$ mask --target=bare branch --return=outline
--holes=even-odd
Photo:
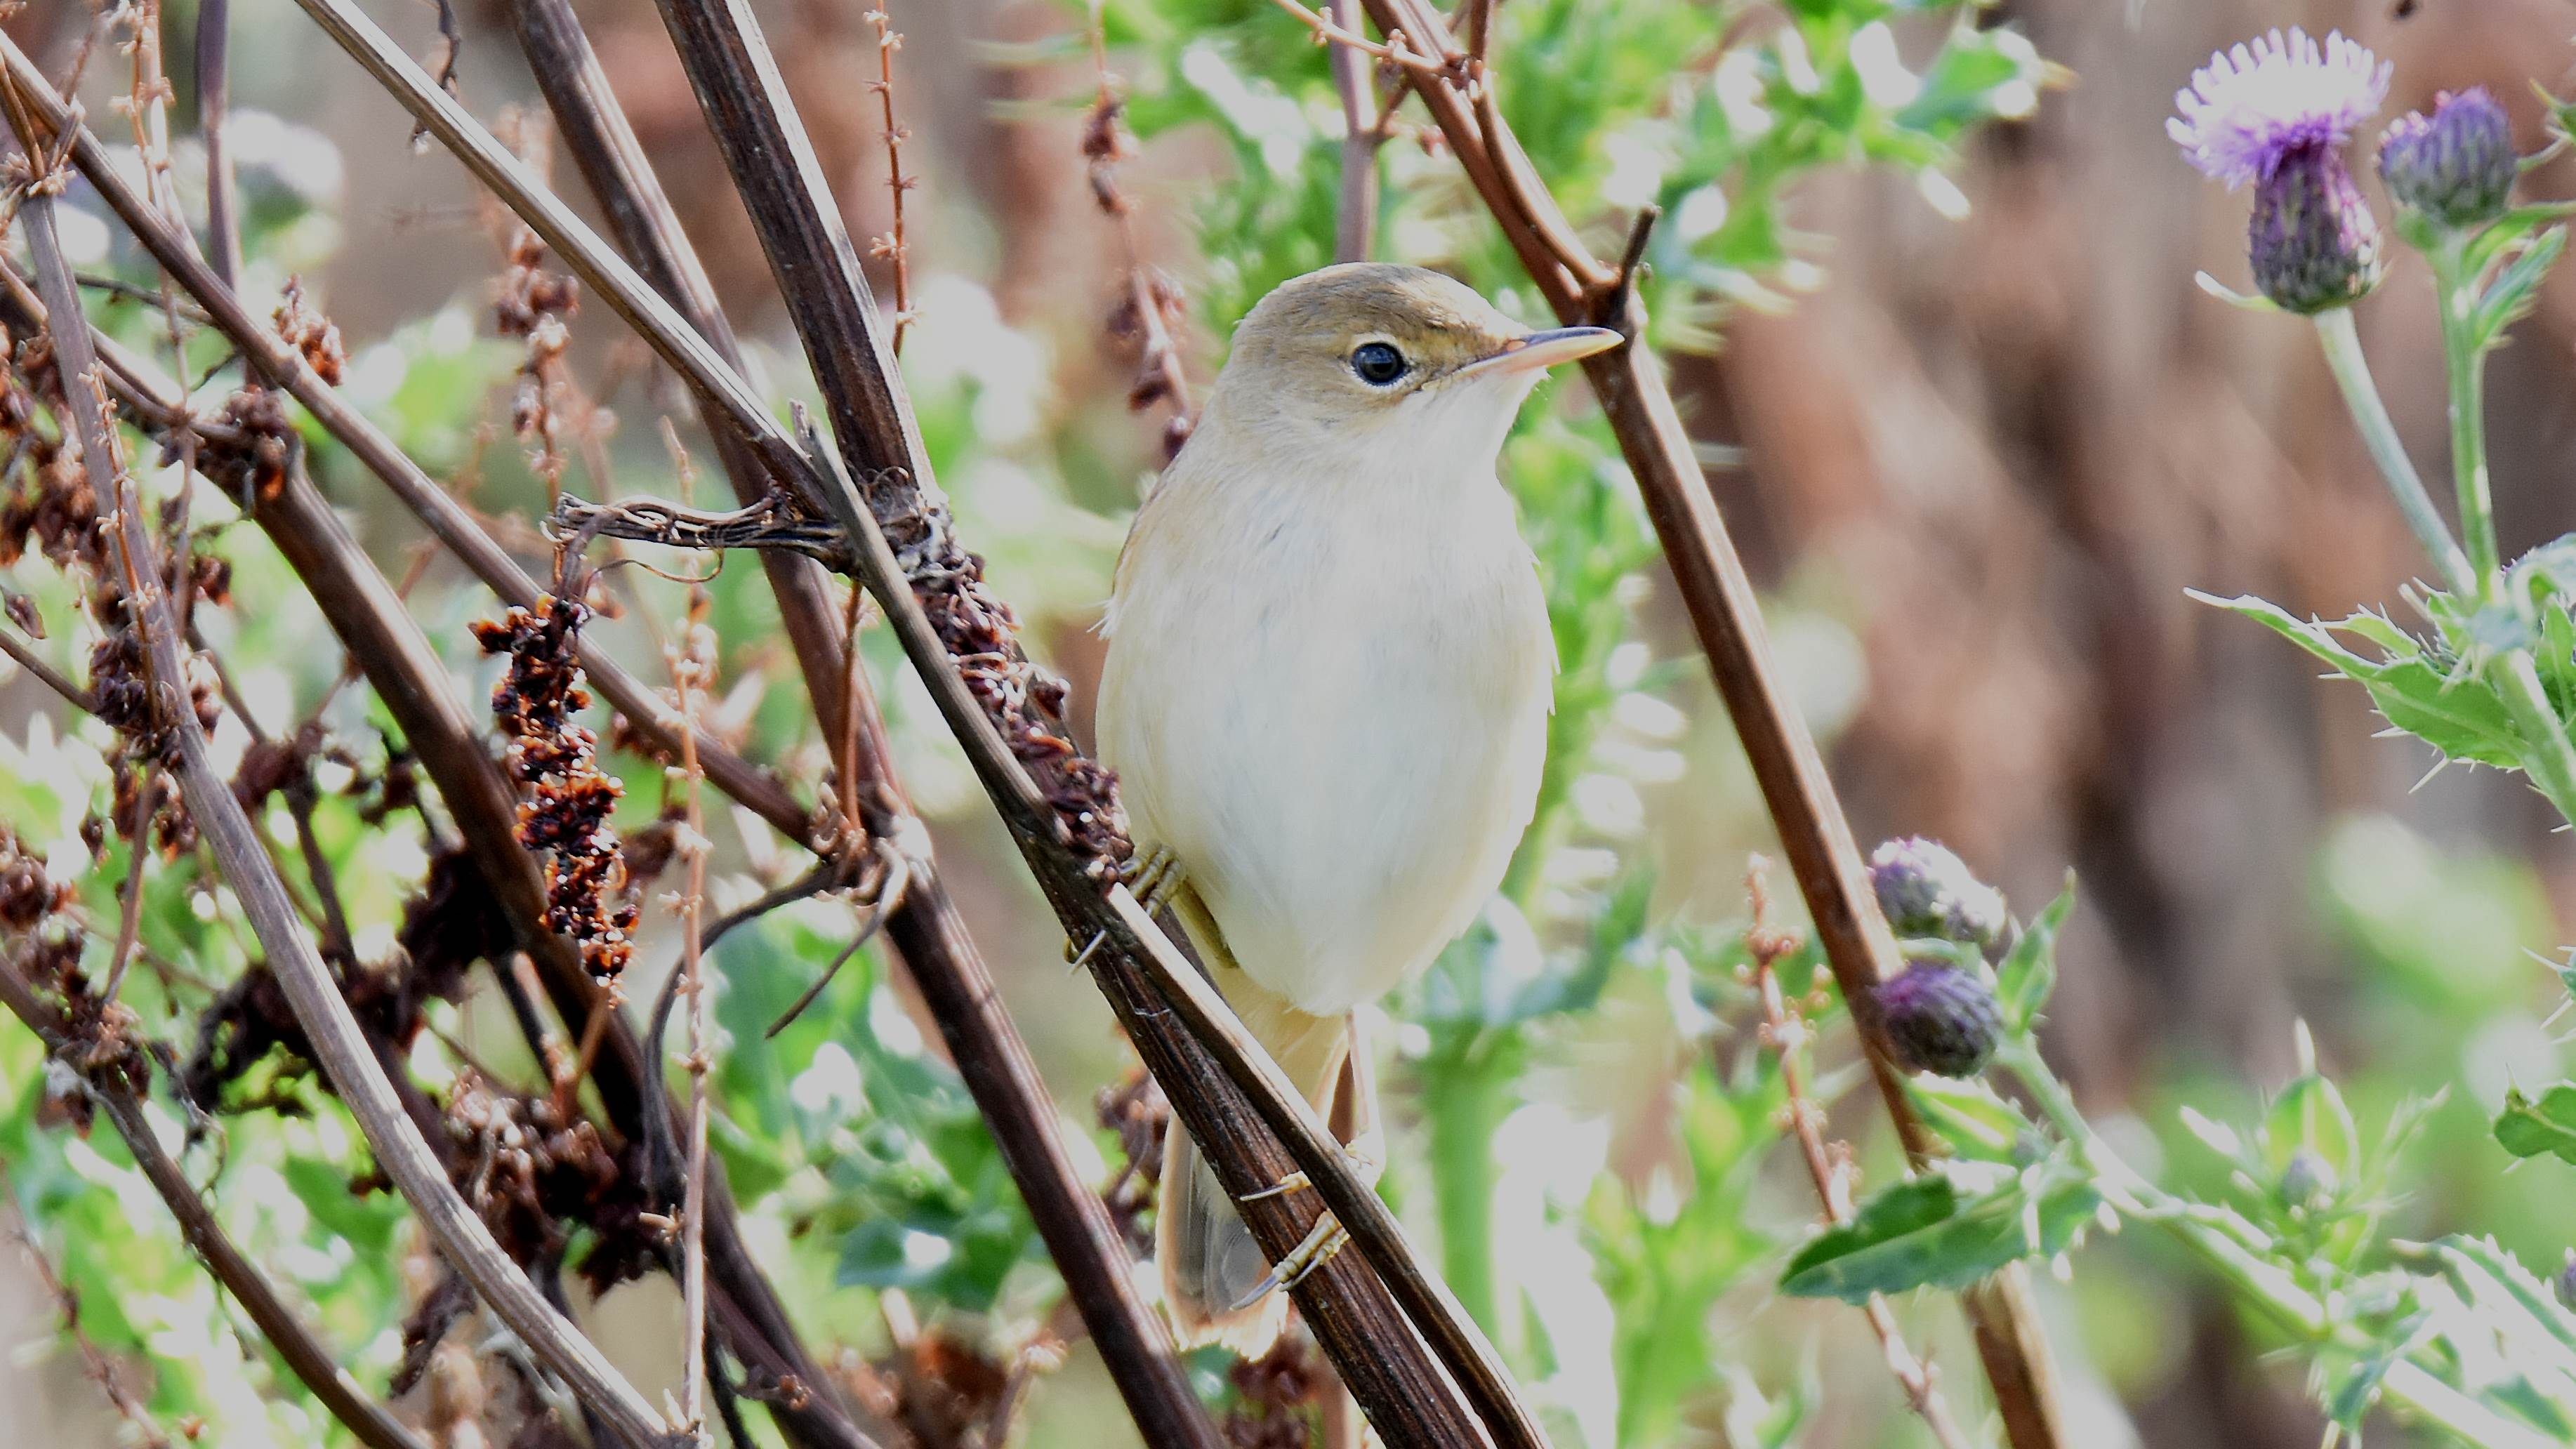
[[[227,1234],[178,1164],[161,1145],[137,1097],[123,1081],[111,1075],[90,1074],[83,1079],[146,1178],[172,1212],[186,1240],[215,1279],[239,1302],[258,1330],[321,1404],[370,1449],[430,1449],[341,1368],[341,1358],[322,1345]],[[58,1056],[78,1051],[59,1013],[35,994],[15,967],[0,961],[0,1000]]]
[[[1631,345],[1586,359],[1582,364],[1636,478],[1721,696],[1734,722],[1833,972],[1849,1005],[1886,1109],[1913,1161],[1920,1165],[1932,1142],[1906,1098],[1876,1018],[1873,987],[1898,966],[1897,950],[1867,886],[1862,860],[1819,751],[1783,685],[1765,634],[1759,601],[1715,506],[1658,364],[1644,345],[1645,317],[1625,267],[1616,275],[1576,248],[1571,257],[1563,249],[1572,232],[1549,192],[1533,177],[1501,118],[1455,75],[1420,75],[1415,86],[1525,268],[1562,321],[1616,326],[1631,338]],[[2015,1449],[2058,1449],[2066,1443],[2053,1366],[2028,1296],[2026,1275],[2016,1266],[1962,1295]],[[1380,28],[1447,42],[1445,28],[1427,0],[1364,0]]]
[[[51,196],[37,191],[24,203],[19,218],[35,260],[39,289],[58,324],[50,333],[88,475],[118,500],[116,540],[125,574],[128,621],[141,637],[163,729],[175,748],[174,772],[189,810],[221,866],[321,1063],[384,1168],[448,1259],[533,1352],[630,1438],[645,1446],[662,1442],[665,1428],[649,1403],[536,1289],[502,1251],[479,1216],[464,1204],[414,1122],[406,1115],[373,1050],[308,938],[255,830],[208,758],[206,736],[193,711],[173,704],[186,696],[178,630],[158,575],[140,508],[115,452],[97,364],[81,316],[77,294],[54,233]],[[33,155],[44,138],[22,132],[20,142]]]

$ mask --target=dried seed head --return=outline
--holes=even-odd
[[[273,325],[279,337],[298,351],[324,382],[336,386],[342,381],[347,355],[338,328],[310,304],[301,277],[290,277],[284,288],[281,304],[273,315]]]
[[[597,736],[573,717],[590,702],[578,683],[578,631],[589,611],[576,600],[546,595],[535,610],[513,607],[502,622],[473,626],[485,651],[509,655],[510,665],[493,693],[493,712],[509,738],[509,767],[528,793],[520,806],[519,839],[545,859],[548,891],[546,926],[576,942],[590,971],[604,980],[618,976],[630,957],[637,910],[627,893],[627,873],[610,816],[623,788],[597,765]]]

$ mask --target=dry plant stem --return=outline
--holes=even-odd
[[[887,235],[871,244],[871,253],[887,260],[891,270],[895,308],[890,347],[898,357],[913,316],[909,292],[908,241],[905,223],[905,195],[917,182],[903,173],[900,146],[909,133],[898,124],[894,110],[892,56],[902,45],[902,36],[894,31],[885,7],[892,0],[877,0],[877,5],[863,16],[876,32],[880,77],[869,87],[878,95],[891,201],[891,229]]]
[[[691,1006],[687,1070],[690,1078],[689,1129],[681,1240],[685,1346],[680,1406],[682,1426],[703,1449],[713,1449],[712,1431],[703,1410],[707,1371],[704,1218],[707,1199],[708,1101],[707,1078],[712,1052],[702,966],[702,915],[706,857],[702,800],[703,779],[694,751],[694,728],[682,731],[682,769],[686,777],[687,883],[682,902],[683,957],[679,966]],[[679,640],[669,650],[680,715],[693,727],[696,722],[703,661],[696,644],[706,597],[702,589],[691,586],[689,614]]]
[[[1631,337],[1631,345],[1584,360],[1583,367],[1638,483],[1722,699],[1728,708],[1839,987],[1848,1002],[1881,1096],[1911,1161],[1920,1162],[1931,1144],[1887,1055],[1875,1008],[1874,986],[1898,966],[1896,947],[1869,894],[1863,863],[1819,752],[1784,688],[1769,648],[1756,594],[1715,507],[1657,361],[1644,343],[1645,318],[1632,286],[1588,287],[1578,279],[1601,270],[1588,256],[1563,254],[1571,231],[1544,185],[1527,176],[1516,146],[1490,104],[1480,109],[1457,76],[1418,76],[1416,89],[1526,269],[1562,322],[1614,325]],[[2029,1298],[2026,1273],[2018,1265],[1962,1295],[2013,1449],[2059,1449],[2066,1443],[2055,1370]],[[1379,27],[1449,51],[1441,19],[1425,0],[1364,0]]]
[[[1332,45],[1329,63],[1345,121],[1336,217],[1336,262],[1366,261],[1372,255],[1379,203],[1378,152],[1385,138],[1372,78],[1373,63],[1364,53],[1348,45]],[[1360,0],[1329,0],[1332,21],[1342,29],[1356,32],[1360,24]]]
[[[1443,1365],[1463,1383],[1497,1444],[1522,1449],[1544,1443],[1490,1348],[1412,1255],[1386,1206],[1353,1176],[1337,1141],[1126,890],[1113,887],[1104,903],[1092,860],[1076,855],[1060,837],[1061,824],[969,690],[892,556],[874,513],[905,517],[938,496],[907,403],[821,173],[755,27],[741,5],[665,0],[664,17],[766,246],[853,473],[871,477],[872,495],[862,503],[845,483],[825,498],[851,533],[859,570],[1015,834],[1032,869],[1076,940],[1110,936],[1093,965],[1136,1043],[1234,1192],[1260,1191],[1278,1179],[1252,1162],[1236,1099],[1207,1092],[1206,1056],[1152,1007],[1154,994],[1195,1003],[1184,1014],[1291,1153],[1440,1354],[1439,1367],[1421,1355],[1386,1296],[1356,1264],[1338,1260],[1299,1288],[1298,1300],[1389,1445],[1452,1443],[1473,1432],[1440,1382]],[[1254,1212],[1252,1226],[1274,1257],[1287,1251],[1311,1219],[1310,1203]],[[1101,1233],[1112,1233],[1096,1199],[1085,1197],[1084,1212]],[[1215,1130],[1221,1108],[1237,1112],[1232,1131]]]
[[[557,137],[597,200],[621,250],[650,285],[684,314],[688,322],[737,373],[743,371],[740,350],[701,264],[566,0],[512,0],[520,43],[556,123]],[[825,571],[812,560],[764,549],[760,560],[780,608],[783,624],[827,739],[844,739],[846,714],[838,690],[828,687],[844,656],[843,630]],[[741,504],[756,505],[772,495],[769,473],[741,430],[728,426],[704,389],[699,391],[700,408],[724,472]]]
[[[1796,934],[1773,929],[1769,923],[1765,878],[1768,863],[1756,855],[1748,871],[1747,889],[1752,908],[1752,926],[1746,938],[1764,1011],[1763,1040],[1776,1054],[1787,1102],[1787,1117],[1828,1222],[1840,1226],[1852,1218],[1848,1149],[1839,1155],[1823,1136],[1825,1109],[1809,1095],[1801,1053],[1811,1037],[1804,1019],[1791,1015],[1777,977],[1777,962],[1798,949]],[[1955,1421],[1930,1369],[1910,1350],[1883,1295],[1872,1295],[1864,1309],[1890,1372],[1908,1403],[1944,1449],[1968,1449],[1970,1441]]]
[[[72,128],[63,104],[14,42],[0,34],[0,53],[39,125],[69,140],[70,160],[160,265],[207,310],[212,322],[258,371],[292,395],[493,591],[513,604],[532,605],[541,592],[533,579],[476,523],[471,514],[319,376],[296,350],[282,341],[195,255],[192,239],[170,228],[123,180],[109,154],[86,128]],[[696,746],[710,781],[796,841],[809,839],[812,825],[807,812],[778,780],[703,736]],[[676,758],[678,722],[666,702],[596,647],[584,645],[580,661],[593,686],[663,758]]]
[[[341,1367],[340,1359],[320,1343],[259,1270],[231,1240],[176,1161],[163,1148],[134,1092],[113,1077],[92,1077],[85,1083],[148,1181],[169,1208],[190,1247],[313,1396],[368,1449],[431,1449],[378,1403]],[[56,1055],[79,1050],[58,1010],[37,996],[14,967],[0,961],[0,1001]]]
[[[0,625],[0,651],[62,699],[85,713],[96,713],[96,701],[89,691],[76,684],[56,670],[17,637],[15,630]]]
[[[529,957],[544,970],[542,986],[559,1015],[568,1023],[591,1020],[600,994],[568,942],[543,930],[544,890],[539,870],[515,838],[517,798],[486,746],[480,725],[454,697],[447,672],[390,582],[378,571],[297,462],[276,489],[253,500],[253,518],[279,549],[381,699],[446,806],[482,877],[500,900]],[[817,1449],[870,1449],[891,1430],[854,1423],[842,1405],[824,1400],[835,1382],[806,1355],[773,1290],[741,1241],[729,1192],[716,1174],[705,1219],[711,1271],[721,1292],[713,1306],[724,1338],[736,1355],[777,1382],[792,1380],[815,1391],[805,1403],[769,1406],[793,1442]],[[611,1119],[629,1137],[645,1132],[646,1114],[663,1106],[657,1071],[622,1021],[610,1020],[592,1080]],[[111,365],[127,406],[164,423],[184,419],[173,383],[93,330],[92,341]],[[11,324],[33,330],[46,320],[40,304],[0,267]]]
[[[1130,202],[1114,181],[1115,155],[1094,155],[1090,161],[1094,202],[1112,219],[1119,235],[1129,305],[1134,311],[1141,357],[1158,376],[1173,419],[1185,427],[1193,417],[1189,385],[1175,340],[1171,337],[1152,272],[1145,261]],[[1088,35],[1096,82],[1095,117],[1108,117],[1119,103],[1108,63],[1102,5],[1096,0],[1090,9]],[[1113,122],[1111,130],[1124,134]]]
[[[361,1128],[381,1167],[417,1213],[442,1254],[545,1365],[638,1445],[660,1444],[665,1428],[648,1402],[552,1307],[501,1250],[482,1220],[462,1201],[416,1124],[408,1117],[373,1050],[305,933],[259,837],[207,755],[207,740],[192,711],[171,704],[186,697],[179,639],[169,600],[159,585],[141,509],[116,459],[87,330],[72,281],[53,232],[52,197],[38,191],[22,207],[20,222],[35,260],[39,288],[57,325],[50,333],[88,475],[117,501],[115,533],[128,583],[126,605],[142,641],[163,728],[175,738],[177,782],[203,837],[215,855],[322,1066]],[[22,135],[21,144],[34,153],[39,138]]]
[[[216,276],[228,286],[237,285],[241,267],[237,195],[234,170],[226,134],[229,106],[229,0],[199,0],[195,44],[195,79],[198,97],[198,127],[204,149],[207,197],[207,256]]]

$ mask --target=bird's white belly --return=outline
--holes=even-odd
[[[1299,548],[1301,568],[1138,569],[1122,588],[1102,704],[1101,749],[1121,774],[1138,837],[1173,849],[1250,977],[1311,1014],[1335,1014],[1381,994],[1430,961],[1482,908],[1531,815],[1544,755],[1554,657],[1539,583],[1498,494],[1499,518],[1449,519],[1447,535],[1340,528]]]

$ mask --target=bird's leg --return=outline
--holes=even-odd
[[[1374,1058],[1367,1041],[1361,1016],[1354,1012],[1350,1022],[1350,1039],[1339,1078],[1330,1124],[1353,1175],[1372,1189],[1383,1174],[1386,1154],[1384,1127],[1378,1111],[1374,1080]],[[1311,1175],[1300,1170],[1291,1172],[1269,1188],[1245,1196],[1241,1201],[1256,1201],[1312,1187]]]
[[[1186,872],[1175,854],[1167,847],[1156,844],[1140,856],[1131,858],[1121,870],[1121,879],[1138,898],[1149,916],[1158,917],[1162,915],[1186,879]]]
[[[1140,856],[1133,857],[1121,867],[1120,878],[1139,899],[1149,917],[1160,917],[1185,881],[1185,873],[1176,856],[1166,847],[1156,845]],[[1069,939],[1065,948],[1067,962],[1077,970],[1086,965],[1091,957],[1107,940],[1107,932],[1097,934],[1077,952]]]
[[[1243,1311],[1275,1291],[1290,1291],[1340,1251],[1349,1242],[1349,1235],[1329,1213],[1318,1219],[1301,1242],[1285,1256],[1241,1299],[1227,1308],[1230,1313]]]

